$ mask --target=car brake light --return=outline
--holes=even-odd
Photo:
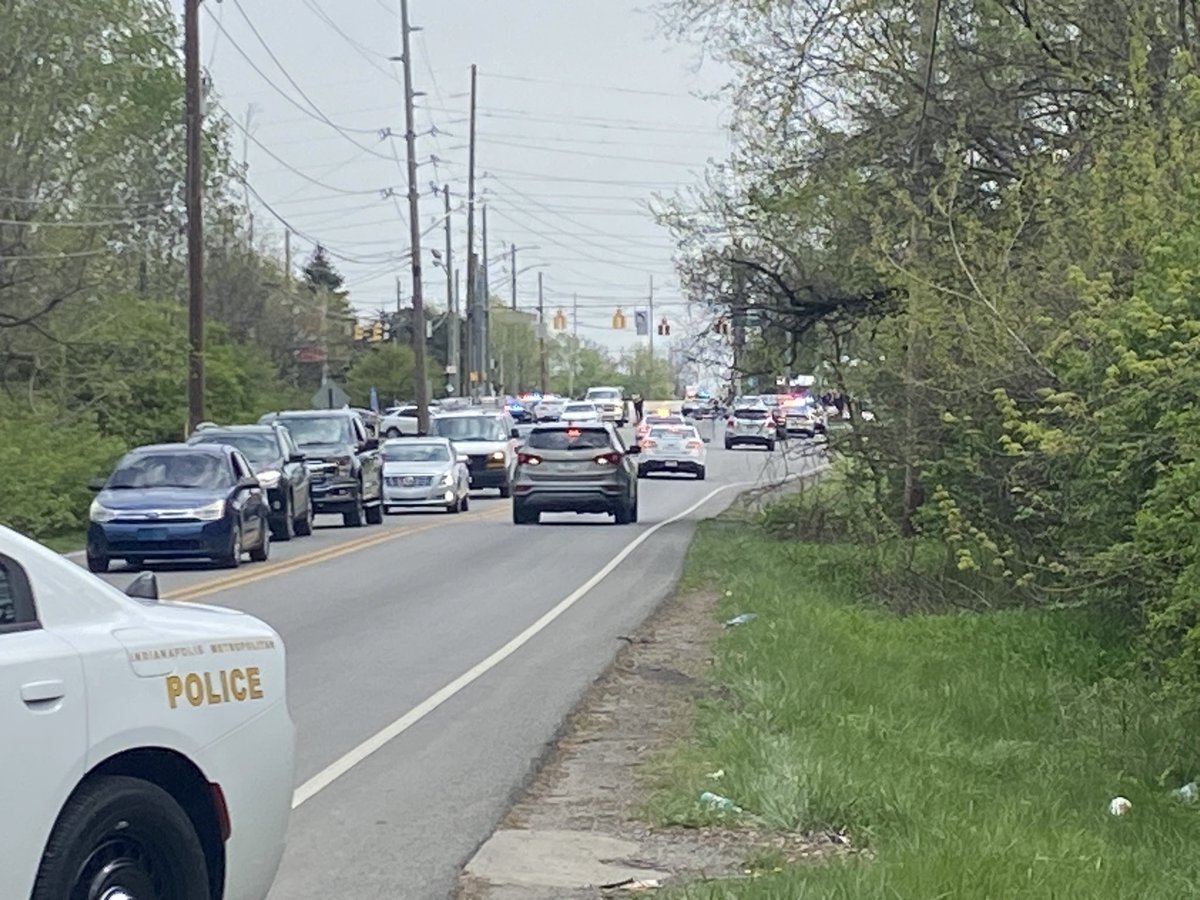
[[[690,449],[700,449],[703,445],[702,441],[694,440],[690,440],[686,446]]]
[[[734,427],[736,423],[735,419],[731,416],[726,423],[727,427]]]
[[[622,459],[622,454],[618,452],[614,451],[612,452],[595,457],[594,460],[597,464],[606,465],[610,464],[615,465],[619,464]]]
[[[643,447],[650,448],[656,447],[658,443],[654,440],[648,438],[643,441]]]
[[[541,463],[541,458],[532,454],[520,453],[518,455],[518,463],[521,465],[537,465]]]

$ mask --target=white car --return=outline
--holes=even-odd
[[[604,420],[613,422],[622,427],[626,425],[628,419],[623,391],[619,388],[613,387],[592,387],[587,390],[584,400],[595,404],[600,411]]]
[[[416,405],[411,405],[388,411],[381,420],[379,426],[379,435],[388,439],[404,436],[417,436],[419,431]]]
[[[703,441],[697,429],[690,425],[664,425],[653,425],[641,442],[641,454],[638,463],[638,476],[642,478],[655,473],[674,474],[685,473],[703,481],[706,477],[706,466],[707,452]]]
[[[452,514],[468,511],[469,505],[470,479],[466,455],[460,456],[451,442],[445,437],[389,439],[382,446],[383,468],[383,503],[385,514],[396,507],[441,508]]]
[[[241,612],[191,603],[159,602],[156,578],[145,572],[123,593],[63,557],[9,529],[0,527],[0,766],[6,785],[0,795],[0,896],[41,900],[159,897],[177,900],[262,900],[269,891],[283,853],[293,791],[294,728],[286,700],[285,651],[279,635],[263,622]]]
[[[559,419],[564,422],[581,423],[595,423],[603,421],[604,417],[600,409],[594,403],[581,401],[568,402],[563,407]]]

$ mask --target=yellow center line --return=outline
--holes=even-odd
[[[506,505],[479,513],[471,513],[424,525],[403,527],[379,532],[276,563],[269,564],[168,592],[163,595],[163,599],[175,601],[193,600],[234,587],[238,587],[335,559],[394,540],[458,523],[473,522],[497,519],[509,515],[509,509]]]

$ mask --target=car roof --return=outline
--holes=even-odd
[[[397,445],[401,444],[408,445],[424,443],[429,444],[448,445],[452,443],[451,439],[437,435],[421,435],[419,436],[402,436],[386,439],[383,445],[386,446],[395,444]]]
[[[264,423],[262,424],[241,424],[225,426],[210,426],[196,431],[189,440],[189,442],[199,437],[210,435],[233,434],[277,434],[280,427],[277,423]]]
[[[145,454],[199,454],[213,456],[224,456],[229,452],[225,445],[217,444],[194,444],[179,442],[165,443],[146,445],[131,449],[127,455],[134,454],[140,455]]]
[[[292,410],[274,411],[266,414],[261,418],[268,420],[273,417],[306,418],[316,418],[336,416],[349,418],[358,416],[358,412],[350,407],[340,409]],[[269,424],[269,422],[260,421],[260,424]]]

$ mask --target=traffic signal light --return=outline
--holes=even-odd
[[[560,331],[565,330],[567,326],[567,319],[562,309],[559,309],[553,318],[553,329]]]
[[[375,343],[383,342],[383,324],[381,321],[377,321],[372,324],[371,341]]]
[[[661,336],[665,336],[670,335],[671,327],[665,315],[657,326],[657,333]]]
[[[355,342],[361,342],[364,338],[364,331],[363,326],[359,323],[355,322],[352,326],[352,340]]]
[[[612,318],[612,328],[616,330],[622,330],[626,328],[626,318],[621,308],[618,307]]]

